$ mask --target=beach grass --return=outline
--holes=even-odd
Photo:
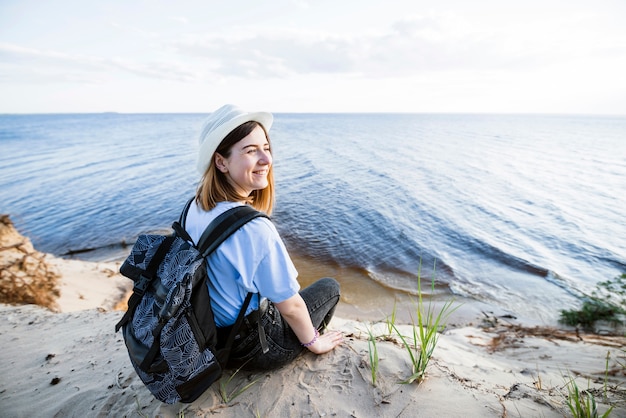
[[[369,337],[368,338],[368,346],[370,365],[372,381],[372,385],[376,388],[376,384],[379,362],[379,356],[377,346],[376,336],[373,333],[370,327],[367,328]]]
[[[417,317],[417,322],[412,312],[410,315],[411,319],[410,329],[413,335],[407,336],[401,332],[397,323],[397,303],[394,303],[392,312],[385,319],[387,334],[380,336],[376,336],[371,327],[367,327],[368,339],[368,349],[372,381],[372,385],[376,386],[379,364],[377,341],[380,337],[391,341],[393,333],[397,335],[409,356],[411,367],[411,375],[398,383],[409,384],[416,381],[419,383],[424,379],[427,367],[437,345],[439,333],[445,328],[447,319],[461,304],[454,306],[454,299],[448,300],[438,311],[430,298],[426,304],[422,289],[421,270],[422,264],[420,260],[417,277],[417,301],[415,301],[415,313]],[[433,267],[433,275],[431,281],[431,291],[434,295],[435,287],[435,281],[436,263]]]
[[[424,379],[426,370],[430,360],[437,345],[439,333],[445,328],[446,322],[449,317],[460,305],[453,306],[454,299],[449,300],[437,311],[430,298],[427,304],[424,302],[421,279],[421,270],[422,264],[420,260],[417,279],[418,291],[416,306],[417,324],[414,319],[411,324],[413,344],[410,344],[407,338],[398,329],[394,322],[389,322],[401,340],[406,350],[409,355],[412,367],[411,375],[400,383],[409,384],[416,381],[419,383]],[[433,267],[433,275],[431,281],[431,291],[434,295],[435,287],[435,283],[436,261]]]
[[[626,348],[622,348],[620,349],[621,355],[621,357],[616,358],[616,362],[621,368],[626,370]]]
[[[235,385],[233,389],[229,389],[230,385],[235,376],[239,374],[241,367],[234,371],[228,378],[224,377],[221,378],[219,384],[219,393],[222,400],[224,404],[228,404],[240,395],[249,389],[255,384],[257,383],[259,379],[256,379],[244,385],[242,381]]]
[[[610,349],[607,353],[605,360],[605,372],[604,381],[603,385],[604,397],[607,398],[608,388],[608,381],[610,354],[611,355]]]
[[[574,378],[570,374],[566,384],[568,392],[566,399],[566,403],[574,418],[608,418],[614,407],[612,406],[602,415],[599,414],[595,398],[593,394],[588,390],[580,390]]]
[[[394,330],[394,324],[396,323],[397,305],[397,301],[394,301],[393,309],[391,314],[386,318],[387,330],[387,336],[391,336]]]

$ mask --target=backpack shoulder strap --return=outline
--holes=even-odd
[[[228,210],[220,215],[208,225],[199,240],[197,247],[202,256],[206,257],[210,254],[223,242],[246,223],[258,217],[265,217],[269,219],[269,216],[249,206],[245,205],[235,207]],[[220,353],[220,357],[223,364],[227,363],[234,340],[234,336],[236,335],[243,321],[244,317],[252,296],[252,292],[249,292],[243,305],[240,310],[236,321],[228,336],[225,347]],[[265,333],[260,318],[257,323],[258,331],[263,353],[267,353],[269,349]],[[256,293],[259,300],[259,307],[261,301],[260,294]]]
[[[179,222],[184,228],[185,226],[185,221],[191,205],[195,199],[195,197],[191,197],[186,203],[180,215],[178,223]]]
[[[270,219],[268,215],[258,211],[247,205],[233,207],[221,214],[208,225],[199,239],[198,243],[194,243],[203,257],[205,257],[212,253],[219,245],[231,235],[248,222],[257,217],[265,217]],[[191,205],[196,197],[192,197],[187,202],[181,213],[178,221],[173,223],[172,227],[178,236],[188,241],[193,243],[193,241],[186,230],[186,219]]]
[[[206,257],[210,254],[225,240],[245,224],[255,218],[260,217],[270,218],[265,214],[260,212],[249,206],[245,205],[235,207],[228,210],[220,215],[209,224],[198,241],[197,247],[202,256]]]
[[[186,203],[179,217],[179,221],[172,223],[172,227],[176,234],[185,240],[193,243],[193,241],[187,232],[185,228],[186,218],[189,211],[191,205],[195,199],[195,197],[191,197]]]

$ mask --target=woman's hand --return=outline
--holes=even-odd
[[[304,346],[314,353],[322,354],[330,351],[343,342],[343,336],[341,332],[337,331],[328,331],[320,336],[312,323],[306,304],[299,293],[292,297],[280,303],[275,303],[276,307],[281,314],[283,318],[289,325]]]
[[[323,354],[329,352],[335,348],[343,342],[343,334],[339,331],[328,331],[319,336],[315,342],[315,343],[307,347],[310,351],[316,354]]]

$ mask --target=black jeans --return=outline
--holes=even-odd
[[[266,334],[269,349],[268,353],[263,353],[261,348],[257,324],[249,324],[243,325],[240,331],[240,337],[234,343],[228,366],[234,368],[242,368],[248,370],[268,370],[280,367],[294,360],[304,349],[297,337],[273,304],[269,301],[266,312],[261,316],[261,322]],[[340,297],[339,283],[333,278],[323,278],[299,292],[306,304],[314,326],[322,333],[331,320]]]

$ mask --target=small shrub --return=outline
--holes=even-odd
[[[582,307],[578,310],[561,310],[560,322],[566,325],[573,326],[580,326],[585,329],[592,329],[597,321],[603,320],[622,325],[623,321],[620,316],[626,314],[626,274],[622,274],[614,279],[598,283],[591,296],[584,300]]]
[[[617,316],[621,311],[603,301],[596,300],[591,300],[583,301],[583,307],[579,310],[561,310],[561,323],[572,326],[580,326],[586,329],[592,329],[596,321],[605,320],[615,322],[620,322]]]

